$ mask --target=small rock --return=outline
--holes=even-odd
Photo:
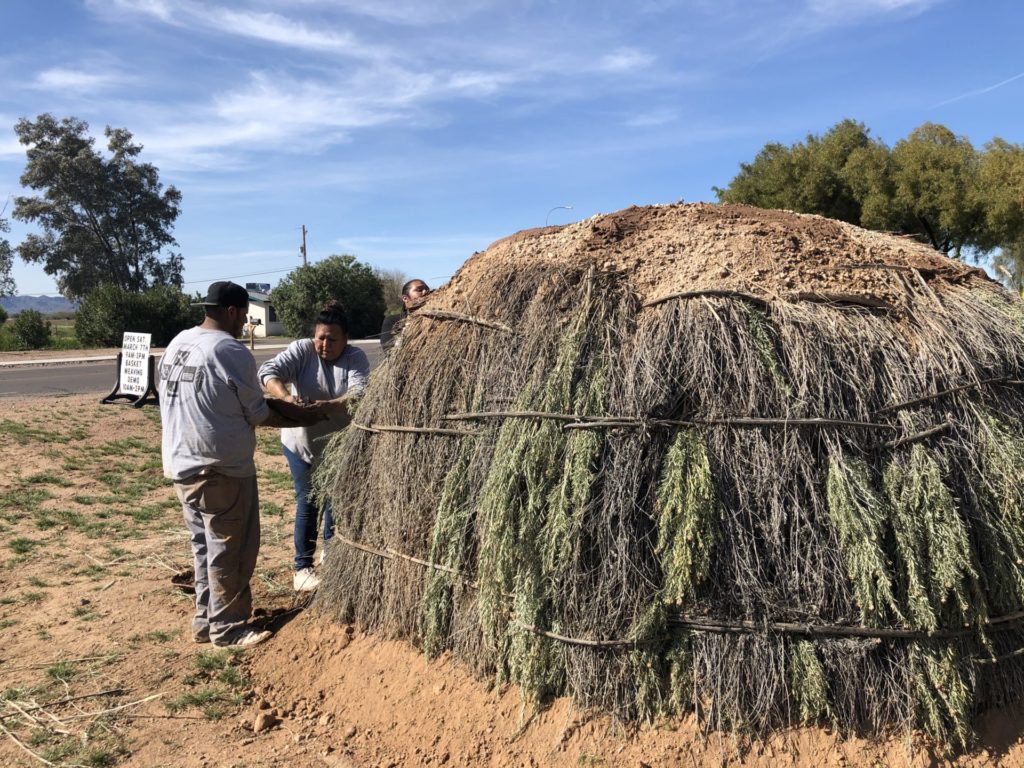
[[[257,705],[257,709],[262,710],[266,710],[271,708],[270,703],[265,699],[260,699]]]
[[[253,723],[252,729],[254,733],[261,733],[269,730],[278,724],[281,721],[273,713],[264,711],[257,714]]]
[[[320,716],[318,722],[320,726],[326,726],[330,725],[333,720],[333,716],[329,713],[325,713]]]
[[[336,644],[338,649],[343,649],[347,648],[350,643],[351,639],[350,635],[344,633],[338,640]]]
[[[255,739],[251,738],[244,738],[240,743],[241,746],[247,746],[253,743]]]
[[[353,725],[347,728],[344,733],[343,737],[346,741],[352,739],[356,735],[357,731],[356,727]]]
[[[304,734],[300,733],[294,733],[293,736],[293,742],[297,744],[302,742],[304,738]]]

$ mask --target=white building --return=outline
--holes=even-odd
[[[266,293],[249,290],[249,318],[255,325],[255,336],[260,339],[269,336],[280,336],[284,334],[283,326],[279,321],[276,313],[269,300],[269,295]],[[248,326],[244,331],[248,337]]]

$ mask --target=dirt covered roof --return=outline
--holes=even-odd
[[[678,292],[730,291],[772,300],[797,300],[804,298],[847,300],[907,309],[909,299],[907,281],[926,281],[939,292],[945,284],[977,280],[996,286],[982,270],[946,256],[910,238],[871,231],[819,216],[745,206],[698,203],[633,207],[614,213],[598,215],[570,225],[525,230],[495,242],[485,251],[474,254],[430,304],[437,309],[464,310],[485,298],[474,291],[482,275],[509,264],[563,263],[567,266],[591,263],[603,271],[617,271],[644,303]],[[471,307],[482,312],[486,306]]]

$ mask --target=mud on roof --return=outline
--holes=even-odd
[[[818,216],[737,205],[715,205],[699,203],[630,208],[616,213],[600,215],[570,225],[526,230],[493,243],[485,252],[475,254],[432,301],[432,307],[475,312],[493,309],[475,287],[484,274],[509,265],[593,265],[598,269],[615,272],[645,303],[678,292],[729,291],[775,301],[821,298],[850,299],[906,311],[908,304],[907,280],[934,282],[933,289],[941,291],[945,284],[971,280],[990,281],[983,270],[945,256],[910,238],[879,233]]]

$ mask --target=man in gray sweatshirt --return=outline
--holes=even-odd
[[[196,609],[192,624],[194,640],[221,646],[250,646],[266,640],[272,633],[254,629],[247,624],[252,611],[251,580],[260,546],[259,505],[254,457],[256,425],[293,426],[322,418],[317,409],[294,404],[268,402],[263,395],[252,354],[237,340],[247,319],[248,291],[232,282],[214,282],[203,302],[206,314],[203,324],[179,333],[168,346],[160,362],[159,390],[162,427],[163,474],[173,480],[190,536],[194,560]]]

